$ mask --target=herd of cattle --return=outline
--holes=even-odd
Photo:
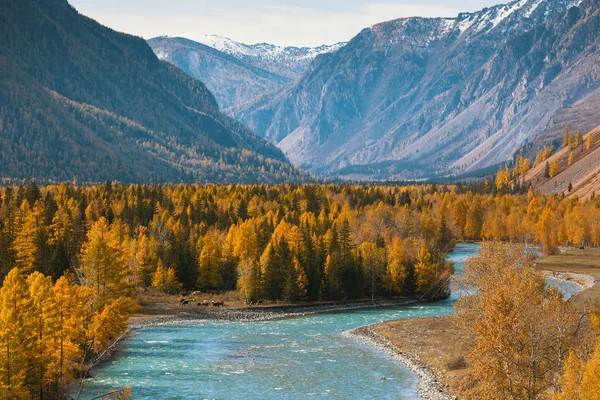
[[[210,307],[208,306],[217,307],[221,307],[225,306],[225,302],[222,300],[212,300],[209,302],[208,300],[204,300],[201,302],[197,302],[193,299],[187,299],[190,295],[193,296],[197,293],[195,292],[193,293],[182,293],[178,301],[180,306],[186,306],[192,303],[196,302],[196,307]],[[258,306],[263,306],[263,300],[259,300],[255,302],[244,301],[249,307]]]
[[[208,300],[204,300],[203,302],[197,302],[196,306],[201,307],[207,307],[211,305],[214,307],[221,307],[225,305],[224,301],[222,300],[216,300],[218,301],[213,300],[209,302]],[[186,306],[190,304],[190,302],[194,302],[194,300],[189,300],[185,298],[190,295],[186,293],[181,296],[182,297],[179,301],[180,306]]]

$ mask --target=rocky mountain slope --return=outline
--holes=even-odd
[[[319,55],[334,51],[342,47],[343,43],[330,46],[326,45],[314,48],[282,47],[264,43],[253,45],[248,45],[215,35],[204,35],[199,42],[177,37],[157,37],[147,41],[158,57],[175,65],[191,76],[204,82],[214,95],[222,108],[237,107],[265,93],[280,89],[297,79],[307,70],[311,62]]]
[[[536,143],[551,129],[562,131],[561,119],[568,119],[580,126],[594,126],[600,123],[599,116],[586,109],[587,99],[597,99],[600,94],[600,5],[597,0],[519,0],[471,13],[463,13],[455,18],[407,18],[383,23],[364,30],[339,51],[317,57],[303,77],[289,87],[232,110],[232,114],[284,150],[292,162],[322,174],[364,179],[402,179],[463,173],[493,166],[510,159],[515,152],[527,144]]]
[[[559,150],[546,160],[525,173],[523,184],[527,186],[531,185],[534,191],[546,194],[563,194],[568,197],[576,196],[582,199],[588,199],[593,196],[600,195],[600,125],[588,132],[584,137],[584,142],[573,149],[566,147]],[[551,164],[557,162],[559,173],[552,177],[547,176],[547,170]],[[586,143],[592,135],[591,147],[587,148]],[[569,159],[572,154],[572,161],[569,166]]]
[[[305,174],[290,165],[280,151],[245,127],[221,113],[213,96],[202,83],[189,77],[177,68],[157,58],[144,40],[113,31],[81,15],[64,0],[3,0],[0,15],[0,160],[0,177],[4,179],[34,178],[58,181],[77,179],[81,182],[116,180],[127,182],[244,182],[296,180],[306,178]]]

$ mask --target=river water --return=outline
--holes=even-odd
[[[414,305],[320,314],[275,321],[240,323],[212,323],[154,327],[140,329],[124,343],[123,349],[109,361],[93,372],[93,378],[87,379],[81,399],[89,399],[122,386],[132,386],[133,399],[278,399],[417,399],[418,377],[397,361],[374,348],[342,336],[341,332],[360,326],[383,321],[452,314],[456,297],[455,293],[450,299],[432,303],[422,303]],[[449,258],[461,270],[467,257],[476,253],[479,248],[477,244],[459,244]]]

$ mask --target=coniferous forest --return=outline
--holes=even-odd
[[[0,7],[0,400],[53,399],[128,399],[146,389],[141,398],[232,398],[229,393],[243,388],[249,398],[304,398],[307,386],[328,398],[381,398],[417,378],[388,365],[380,369],[381,359],[346,350],[352,337],[373,344],[380,335],[388,354],[397,344],[366,323],[408,317],[414,348],[425,343],[418,354],[398,346],[395,355],[423,360],[435,349],[434,364],[449,354],[458,355],[440,369],[465,378],[460,389],[445,383],[426,362],[410,363],[432,398],[455,389],[463,399],[600,400],[600,313],[597,307],[600,235],[600,149],[596,107],[600,98],[598,60],[598,0],[526,0],[461,14],[456,18],[407,18],[373,25],[348,42],[312,48],[281,47],[262,43],[250,46],[212,35],[216,47],[195,46],[228,62],[206,62],[195,52],[180,58],[219,76],[236,76],[225,65],[246,65],[252,52],[260,61],[249,70],[259,72],[275,61],[284,69],[300,59],[306,69],[278,91],[254,90],[255,95],[223,111],[209,88],[167,61],[166,52],[155,54],[143,37],[117,32],[81,14],[68,0],[2,0]],[[96,380],[94,375],[134,328],[181,324],[166,340],[146,340],[126,369]],[[438,179],[449,184],[337,183],[342,179]],[[221,82],[240,98],[249,94],[247,75]],[[433,317],[429,331],[416,327],[415,317]],[[294,328],[277,323],[302,314]],[[333,310],[346,314],[341,319],[319,314]],[[182,358],[186,362],[167,371],[164,366]],[[457,347],[440,356],[442,342]],[[385,304],[390,310],[356,310]],[[226,330],[241,320],[244,331]],[[195,392],[171,392],[186,384]],[[456,277],[452,261],[464,263]],[[194,338],[183,345],[179,334]],[[335,374],[344,367],[343,381]],[[292,48],[293,58],[281,56]]]
[[[600,201],[565,200],[557,196],[494,194],[482,184],[476,194],[467,187],[421,186],[273,185],[233,186],[172,185],[166,186],[107,184],[88,187],[66,185],[38,187],[33,181],[25,186],[1,188],[0,227],[0,273],[5,283],[0,291],[0,359],[0,394],[1,398],[57,397],[126,330],[128,316],[136,310],[135,293],[152,286],[163,292],[237,290],[243,300],[322,301],[401,296],[444,297],[452,267],[444,258],[456,240],[493,240],[539,244],[545,253],[555,253],[561,244],[600,244]]]
[[[81,183],[117,180],[130,183],[197,182],[237,183],[242,182],[295,182],[312,180],[310,175],[290,164],[280,150],[238,122],[221,113],[212,93],[200,82],[186,75],[180,70],[158,59],[143,39],[114,31],[80,14],[65,0],[3,0],[0,19],[0,109],[0,177],[18,180],[33,178],[47,182],[77,181]]]

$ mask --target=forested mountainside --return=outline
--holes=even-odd
[[[379,24],[364,30],[340,50],[317,58],[302,78],[284,90],[266,95],[251,104],[232,110],[232,114],[281,148],[293,162],[321,174],[363,179],[402,179],[463,173],[494,166],[508,160],[527,143],[535,151],[544,145],[547,133],[554,140],[561,135],[564,121],[586,130],[600,123],[599,117],[586,106],[588,101],[596,102],[600,92],[599,34],[600,30],[599,2],[592,0],[521,0],[471,13],[463,13],[455,18],[406,18]]]
[[[538,153],[536,160],[537,165],[522,176],[521,186],[530,186],[537,192],[545,194],[557,194],[572,198],[576,197],[585,200],[594,198],[600,194],[600,125],[587,133],[579,131],[570,131],[566,129],[559,149],[548,147]],[[551,153],[556,150],[555,154]]]
[[[280,151],[245,127],[221,113],[213,96],[202,83],[189,77],[177,68],[158,59],[143,39],[113,31],[81,15],[64,0],[4,0],[0,17],[0,177],[7,179],[33,178],[60,181],[76,179],[83,182],[95,182],[115,179],[126,182],[208,181],[213,182],[257,182],[307,179],[307,175],[290,165]]]
[[[325,45],[313,48],[307,47],[281,47],[266,43],[247,45],[214,35],[205,35],[199,42],[177,37],[157,37],[147,41],[158,57],[173,64],[191,76],[200,80],[214,93],[219,105],[224,109],[240,106],[266,93],[280,89],[302,76],[314,58],[321,54],[329,53],[342,47],[343,43],[329,46]]]

